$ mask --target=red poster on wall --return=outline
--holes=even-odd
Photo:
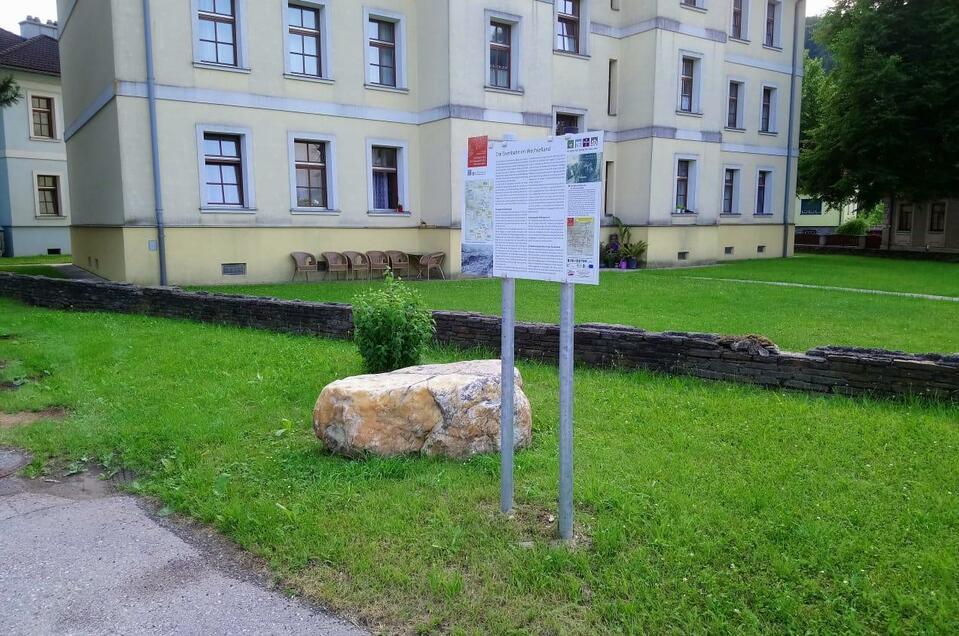
[[[488,166],[488,136],[473,137],[468,140],[468,168],[483,168]]]

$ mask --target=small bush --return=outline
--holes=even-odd
[[[368,372],[381,373],[419,364],[423,349],[431,342],[435,328],[432,314],[425,306],[419,294],[388,271],[383,287],[364,292],[356,297],[353,305],[354,339]]]
[[[845,222],[837,227],[835,232],[836,234],[861,236],[866,234],[869,230],[872,227],[867,218],[861,217],[857,217]]]

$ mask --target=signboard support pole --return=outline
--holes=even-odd
[[[573,539],[573,375],[574,359],[573,354],[575,285],[566,281],[561,288],[560,356],[559,361],[560,395],[560,434],[559,455],[560,471],[559,510],[558,521],[560,538],[565,541]]]
[[[511,512],[513,504],[514,414],[514,367],[515,301],[515,278],[502,278],[501,362],[501,398],[500,429],[501,451],[501,483],[500,508],[503,515]]]

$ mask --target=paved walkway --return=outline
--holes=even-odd
[[[353,635],[365,632],[264,587],[263,581],[269,577],[250,568],[239,550],[213,534],[157,518],[147,511],[149,506],[132,497],[119,494],[95,476],[81,475],[59,483],[0,477],[0,629],[6,635],[33,634],[278,634]],[[5,450],[0,462],[9,468],[16,460]]]
[[[699,280],[754,284],[784,287],[791,287],[843,292],[913,298],[937,301],[954,302],[959,302],[959,297],[902,292],[831,286],[783,282],[742,279],[720,278],[696,276],[687,276],[687,278]]]

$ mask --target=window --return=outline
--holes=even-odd
[[[245,200],[243,182],[243,172],[242,141],[240,135],[205,133],[203,137],[205,201],[208,206],[245,206]]]
[[[730,256],[734,255],[734,246],[726,246],[724,249],[724,253],[726,256]]]
[[[800,215],[808,215],[810,216],[821,215],[823,206],[822,200],[818,199],[801,199],[800,206]]]
[[[394,147],[372,146],[372,175],[373,197],[373,210],[381,210],[398,211],[400,203],[399,198],[399,163],[398,159],[399,149]]]
[[[294,143],[294,162],[296,193],[296,208],[324,209],[329,208],[327,160],[328,150],[326,142],[296,139]]]
[[[744,0],[732,0],[732,12],[731,37],[742,40],[747,39],[743,36],[746,32],[744,4]]]
[[[60,197],[60,180],[59,176],[49,175],[37,175],[36,179],[37,191],[37,215],[41,217],[62,217]]]
[[[557,33],[556,46],[558,50],[573,53],[580,54],[581,0],[557,0]]]
[[[903,204],[900,206],[897,224],[897,232],[912,232],[913,216],[914,209],[912,204]]]
[[[765,254],[766,252],[766,246],[764,245],[758,245],[757,248],[757,253],[760,254]]]
[[[675,193],[675,214],[692,214],[695,208],[696,161],[688,158],[678,158],[676,164]]]
[[[382,19],[370,17],[368,29],[370,65],[370,83],[378,85],[397,87],[397,78],[396,23]]]
[[[762,90],[760,131],[767,133],[774,133],[776,125],[776,99],[777,91],[775,87],[764,86]]]
[[[681,6],[687,7],[698,8],[702,8],[702,4],[700,4],[702,0],[680,0]]]
[[[608,115],[613,116],[618,114],[619,88],[618,61],[615,59],[609,59],[608,82]]]
[[[766,13],[766,18],[764,38],[764,45],[778,48],[780,44],[779,28],[781,4],[778,0],[771,0],[767,2]]]
[[[37,138],[52,139],[56,137],[54,104],[53,99],[49,97],[31,96],[31,103],[32,131],[32,136]]]
[[[755,214],[759,216],[768,215],[772,215],[771,198],[772,192],[771,171],[767,170],[759,170],[757,178],[756,209]]]
[[[305,6],[290,3],[287,8],[289,57],[289,73],[318,77],[322,76],[321,35],[321,30],[320,8]]]
[[[731,168],[726,168],[724,174],[723,194],[722,207],[722,214],[727,215],[735,215],[739,213],[739,177],[740,173],[739,169]]]
[[[696,114],[700,114],[699,90],[701,78],[701,57],[693,54],[683,54],[680,59],[679,73],[680,77],[678,103],[678,112]]]
[[[199,0],[198,18],[199,22],[199,39],[198,60],[202,62],[230,66],[238,66],[237,43],[237,24],[235,0]]]
[[[945,231],[945,222],[946,208],[945,203],[933,203],[930,210],[929,231],[935,233],[941,233]]]
[[[512,25],[491,20],[489,28],[490,64],[490,86],[507,89],[512,88]]]
[[[555,132],[556,136],[562,136],[568,134],[577,134],[581,132],[585,132],[585,127],[582,123],[583,116],[581,114],[561,112],[555,112]]]
[[[742,102],[741,97],[743,90],[743,83],[738,81],[730,81],[729,85],[726,127],[734,129],[742,129]]]

